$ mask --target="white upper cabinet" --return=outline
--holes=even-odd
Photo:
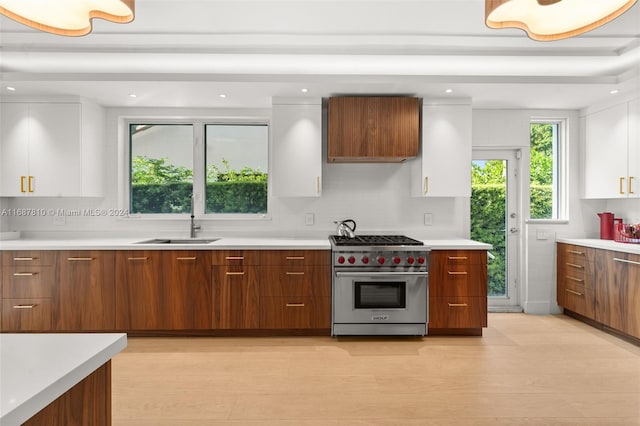
[[[635,101],[621,104],[585,116],[585,157],[584,180],[584,198],[595,198],[608,199],[636,197],[640,197],[640,137],[638,131],[638,121],[640,116],[638,110],[639,101]]]
[[[272,178],[273,195],[279,197],[317,197],[321,196],[322,170],[322,110],[321,99],[311,101],[306,100],[274,100],[271,129],[272,135],[272,154],[270,171]]]
[[[471,197],[472,130],[472,108],[470,104],[424,104],[422,110],[422,138],[420,158],[413,161],[412,170],[412,196],[417,197]]]
[[[1,163],[0,196],[10,197],[31,196],[95,196],[102,195],[102,178],[101,173],[104,156],[100,155],[102,148],[95,148],[91,145],[103,146],[103,131],[101,115],[92,114],[92,108],[88,106],[85,120],[83,120],[83,106],[79,103],[16,103],[1,103],[0,139]]]

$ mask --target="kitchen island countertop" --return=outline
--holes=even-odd
[[[26,421],[109,360],[127,346],[127,335],[120,333],[110,333],[38,334],[20,333],[18,334],[0,334],[0,425],[6,426],[19,425]]]

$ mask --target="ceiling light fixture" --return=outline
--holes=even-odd
[[[449,94],[453,92],[453,89],[447,89],[446,88],[445,93],[447,93]]]
[[[614,89],[609,92],[611,93],[609,94],[614,95],[619,93],[619,89]]]
[[[587,1],[583,0],[485,0],[485,21],[487,26],[491,28],[518,28],[524,30],[531,39],[542,41],[549,41],[570,38],[597,28],[613,20],[624,13],[635,4],[638,0],[591,0]]]
[[[307,93],[308,91],[308,89],[306,88],[302,88],[301,91],[303,93]]]
[[[16,88],[11,86],[6,86],[6,90],[9,91],[16,91]]]
[[[82,36],[88,34],[92,29],[91,19],[99,18],[118,23],[128,23],[134,19],[134,0],[66,0],[62,1],[40,0],[0,0],[0,13],[20,23],[42,31],[65,36]]]
[[[221,98],[225,98],[228,96],[225,94],[219,94],[219,97]]]
[[[137,98],[137,95],[134,93],[130,93],[127,95],[131,98]]]

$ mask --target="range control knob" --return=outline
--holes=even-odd
[[[361,258],[361,262],[364,264],[368,264],[369,263],[369,259],[368,256],[364,256]]]
[[[385,262],[385,258],[382,256],[378,256],[377,261],[380,264],[384,264]]]
[[[425,262],[425,258],[421,256],[417,258],[417,260],[419,264],[424,264]]]
[[[350,256],[348,259],[348,261],[350,264],[354,264],[356,260],[354,256]]]
[[[407,263],[411,265],[413,265],[415,261],[415,259],[411,256],[410,255],[407,259]]]
[[[393,258],[393,262],[397,265],[400,264],[401,260],[402,259],[398,256],[396,256]]]
[[[339,264],[344,264],[345,260],[344,256],[339,256],[337,260]]]

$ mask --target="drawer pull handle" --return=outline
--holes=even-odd
[[[236,276],[243,275],[246,273],[244,272],[226,272],[226,275]]]
[[[448,271],[448,274],[451,275],[466,275],[469,274],[465,271]]]
[[[38,306],[38,304],[20,304],[16,305],[13,305],[13,309],[32,309]]]
[[[614,261],[618,262],[631,264],[635,265],[639,265],[640,267],[640,262],[633,261],[625,259],[622,259],[614,257]]]
[[[286,274],[287,275],[303,275],[306,273],[302,272],[291,272],[287,271]]]
[[[582,269],[584,269],[584,266],[576,264],[570,263],[566,263],[566,265],[572,267]]]
[[[303,307],[306,305],[303,303],[286,303],[286,307]]]
[[[14,257],[13,260],[16,261],[32,261],[37,259],[38,258],[30,257]]]
[[[579,296],[583,296],[583,293],[577,292],[573,290],[567,289],[565,289],[566,292]]]
[[[70,257],[66,259],[69,261],[91,261],[95,260],[95,258],[87,257]]]
[[[176,259],[179,261],[192,261],[197,260],[197,257],[193,256],[195,257],[177,257]]]
[[[466,260],[469,258],[466,256],[448,256],[448,259],[451,260]]]
[[[224,258],[227,260],[244,260],[244,256],[228,256]]]
[[[35,272],[17,272],[12,274],[14,275],[12,276],[34,276],[38,274]]]
[[[448,306],[451,307],[466,307],[469,305],[465,303],[448,303]]]
[[[585,253],[580,251],[572,250],[567,250],[568,253],[580,255],[584,255]]]
[[[303,256],[286,256],[286,260],[303,260],[306,258]]]
[[[128,257],[128,260],[131,261],[147,261],[148,259],[148,257]]]
[[[584,282],[584,279],[580,279],[568,276],[566,276],[567,279],[578,282]]]

